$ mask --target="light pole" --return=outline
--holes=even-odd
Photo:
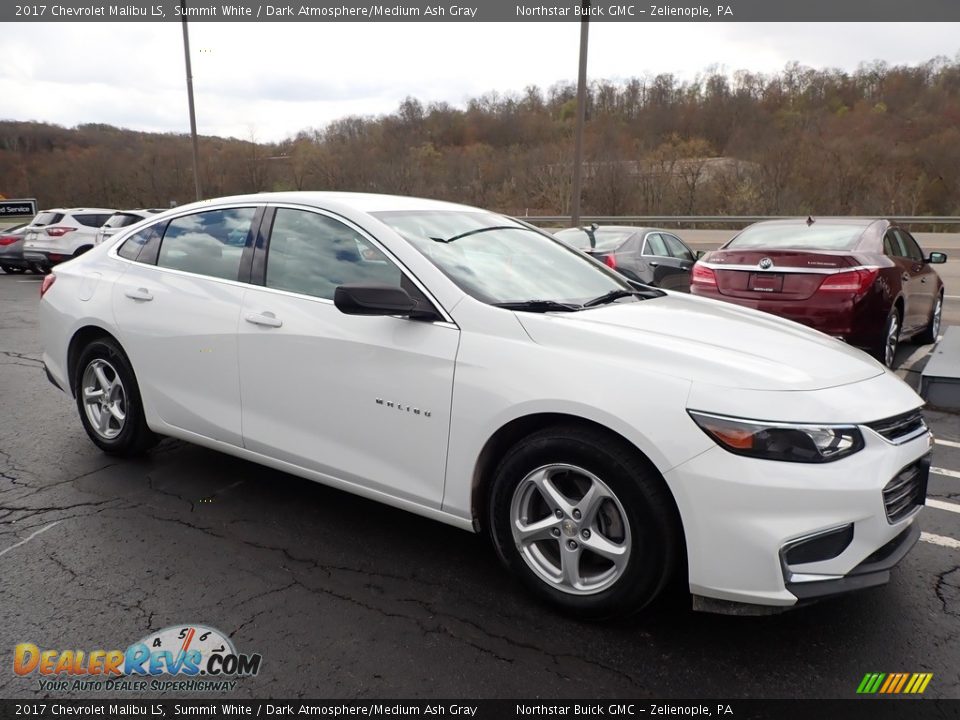
[[[581,6],[584,10],[581,21],[578,85],[577,100],[577,113],[575,133],[575,143],[571,206],[571,225],[576,228],[580,223],[580,214],[582,175],[583,135],[585,121],[587,56],[590,0],[582,0]]]
[[[189,46],[189,36],[185,4],[185,0],[180,0],[186,77],[192,144],[192,153],[196,200],[202,199],[201,185],[199,171],[199,154],[194,101],[192,70]]]

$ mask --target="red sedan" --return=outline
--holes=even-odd
[[[766,221],[749,226],[717,250],[705,254],[692,269],[691,293],[765,311],[807,325],[869,352],[890,367],[900,339],[913,338],[923,344],[935,342],[939,331],[944,292],[942,280],[930,265],[946,262],[946,254],[934,251],[926,257],[910,233],[890,221],[877,219],[821,218]]]

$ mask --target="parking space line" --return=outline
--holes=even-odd
[[[960,549],[960,541],[953,538],[922,532],[921,535],[920,540],[928,543],[950,548],[955,549]]]
[[[37,536],[49,530],[62,522],[58,520],[49,524],[41,529],[37,530],[24,539],[0,551],[0,556],[4,555],[18,547],[22,546]]]
[[[945,295],[944,297],[947,299],[960,299],[960,296],[954,295]]]
[[[944,445],[944,446],[956,448],[960,448],[960,442],[953,441],[936,438],[935,440],[936,444]]]
[[[956,513],[960,513],[960,504],[952,503],[928,498],[926,501],[927,506]]]
[[[911,370],[915,364],[916,364],[930,353],[931,347],[927,346],[923,346],[916,349],[899,365],[898,370]]]
[[[932,473],[943,476],[955,478],[960,478],[960,472],[950,470],[942,468],[936,467],[931,467],[930,470]]]

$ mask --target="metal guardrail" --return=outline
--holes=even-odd
[[[797,215],[779,216],[732,216],[728,215],[706,216],[678,216],[662,215],[630,216],[594,216],[581,216],[581,224],[591,223],[621,225],[686,225],[694,228],[698,225],[737,225],[744,226],[756,222],[801,217]],[[882,216],[887,219],[905,225],[960,225],[960,216]],[[534,225],[545,224],[559,224],[570,226],[571,216],[515,216]],[[843,216],[853,219],[873,219],[880,216]]]

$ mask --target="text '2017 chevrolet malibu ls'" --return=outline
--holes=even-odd
[[[728,304],[633,285],[600,263],[527,225],[481,209],[422,199],[345,193],[276,193],[207,201],[165,212],[57,268],[43,283],[40,313],[46,370],[52,382],[75,397],[81,421],[92,441],[106,452],[123,455],[145,450],[158,435],[173,436],[491,536],[500,559],[543,599],[583,618],[624,614],[644,607],[684,572],[697,609],[774,609],[881,583],[920,536],[915,517],[925,499],[931,438],[920,414],[921,400],[907,385],[865,354],[799,324]]]

